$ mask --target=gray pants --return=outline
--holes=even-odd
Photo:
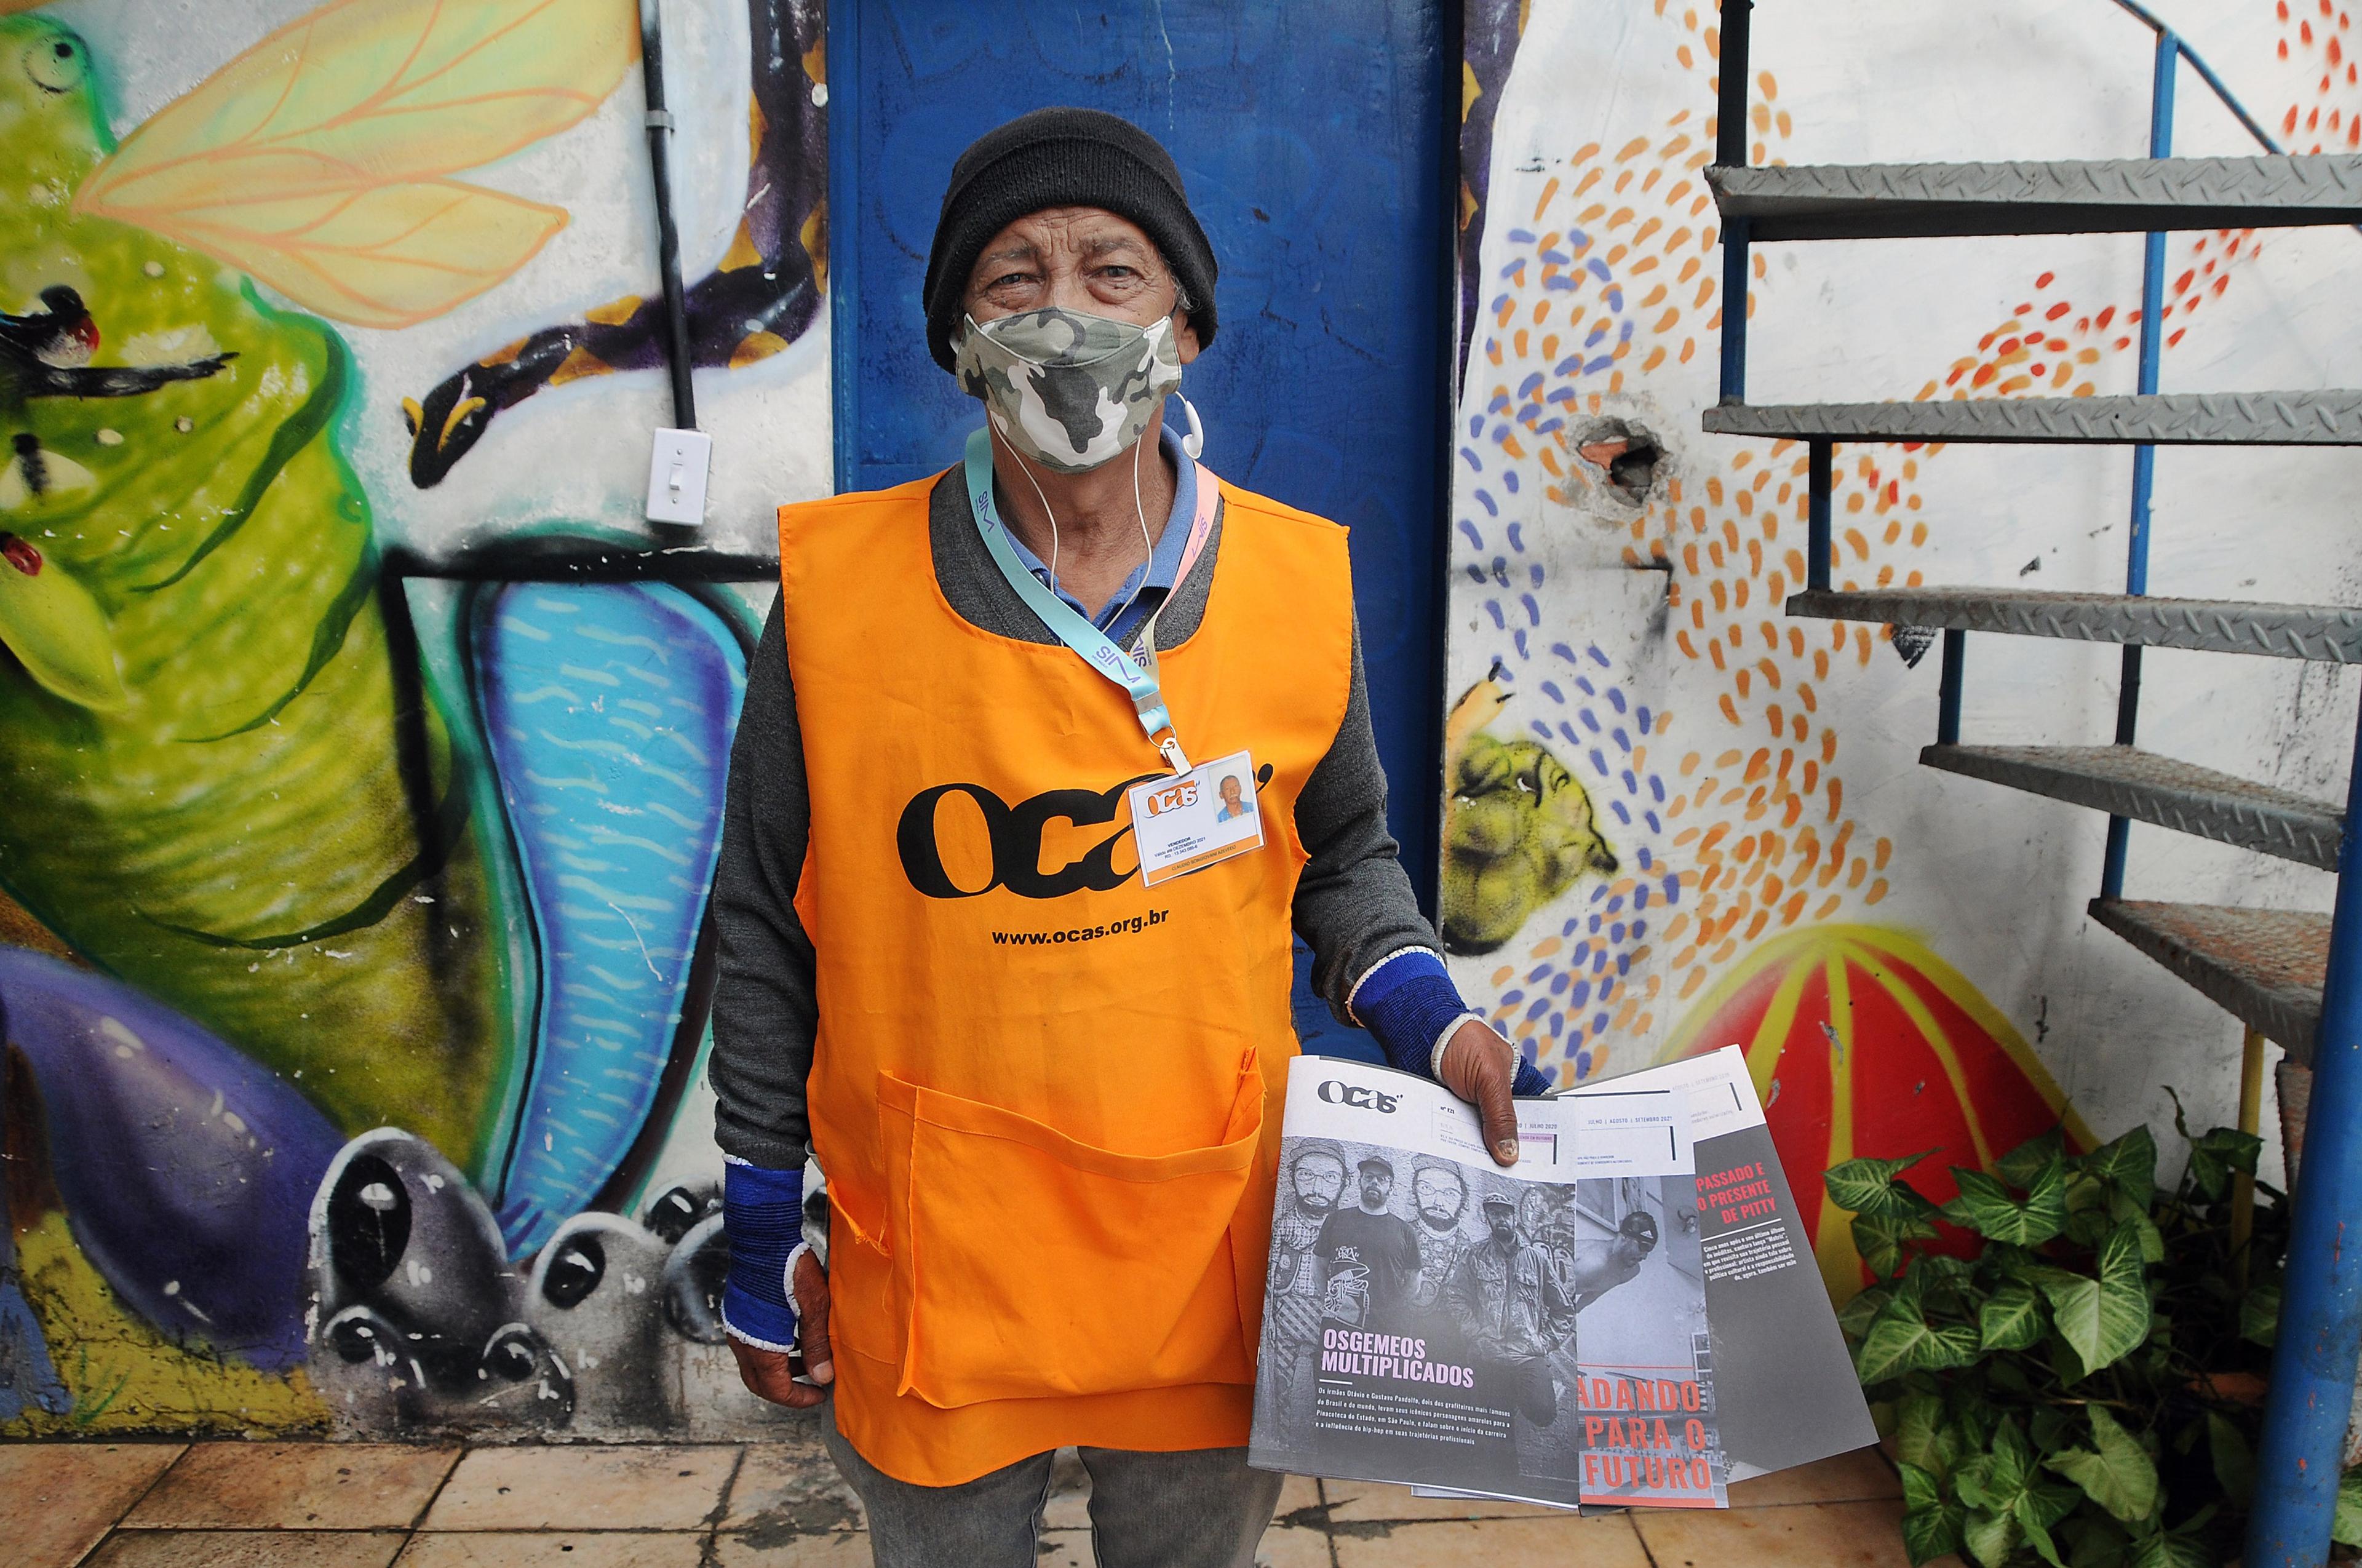
[[[1078,1454],[1093,1483],[1089,1505],[1095,1558],[1100,1568],[1253,1568],[1255,1548],[1275,1511],[1284,1477],[1248,1468],[1244,1448],[1151,1452],[1086,1448]],[[888,1476],[861,1457],[835,1429],[833,1399],[825,1408],[822,1431],[829,1452],[865,1506],[876,1568],[1035,1568],[1042,1514],[1051,1488],[1054,1454],[1045,1452],[955,1486],[917,1485]]]

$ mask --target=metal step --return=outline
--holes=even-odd
[[[2196,230],[2362,223],[2362,155],[2281,156],[2075,161],[1707,168],[1706,177],[1725,218],[1746,217],[1752,240]]]
[[[2334,807],[2281,790],[2128,746],[1980,746],[1937,745],[1924,748],[1919,760],[1927,766],[2329,870],[2335,871],[2343,832],[2343,813]]]
[[[2362,609],[1955,586],[1855,591],[1807,591],[1789,597],[1785,612],[1795,616],[2288,657],[2323,662],[2362,663]]]
[[[2099,444],[2362,445],[2362,390],[2004,399],[2001,398],[1804,404],[1722,404],[1705,410],[1701,427],[1707,433],[1776,438],[1927,443]]]
[[[2243,1022],[2281,1045],[2290,1057],[2309,1064],[2320,1010],[2331,923],[2329,915],[2301,911],[2093,899],[2088,907],[2092,919],[2123,937]]]

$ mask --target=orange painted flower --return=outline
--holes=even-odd
[[[1967,980],[1916,937],[1890,928],[1837,923],[1798,931],[1762,944],[1733,966],[1674,1032],[1659,1059],[1671,1060],[1735,1043],[1741,1046],[1831,1298],[1842,1302],[1870,1279],[1852,1241],[1849,1215],[1828,1200],[1818,1178],[1829,1166],[1858,1156],[1896,1157],[1933,1148],[1937,1154],[1911,1174],[1914,1185],[1936,1202],[1954,1196],[1950,1165],[1985,1167],[2014,1146],[2062,1122],[2070,1146],[2086,1150],[2094,1142],[2022,1036]]]

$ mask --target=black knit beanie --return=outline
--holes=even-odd
[[[930,253],[923,291],[931,352],[946,372],[955,369],[952,344],[963,318],[965,290],[977,259],[990,238],[1015,220],[1049,207],[1077,205],[1101,207],[1137,225],[1153,239],[1190,300],[1189,319],[1202,346],[1215,336],[1216,257],[1189,207],[1179,171],[1166,150],[1150,135],[1117,115],[1080,107],[1050,107],[1029,113],[982,136],[955,163]]]

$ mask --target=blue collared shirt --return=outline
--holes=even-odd
[[[1176,479],[1172,512],[1150,558],[1119,587],[1093,623],[1120,645],[1127,645],[1175,588],[1197,505],[1197,464],[1183,452],[1178,437],[1169,426],[1160,428],[1161,448],[1174,464]],[[1086,606],[1052,580],[1048,565],[1032,553],[1012,529],[1004,532],[1021,564],[1078,613],[1089,618]]]

